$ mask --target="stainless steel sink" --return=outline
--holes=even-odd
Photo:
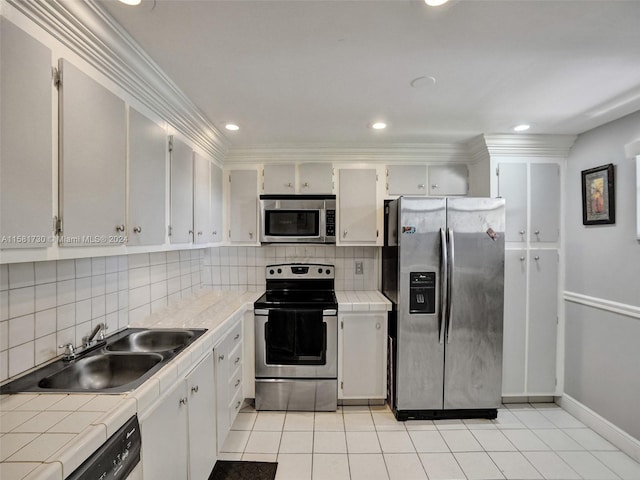
[[[93,355],[68,364],[65,368],[40,380],[38,384],[40,388],[47,389],[96,390],[103,390],[121,386],[135,381],[164,359],[162,355],[150,353],[142,354],[114,354],[107,353]]]
[[[34,370],[15,380],[0,387],[0,393],[36,392],[40,393],[57,392],[121,393],[131,391],[139,386],[206,331],[206,329],[152,329],[130,328],[116,333],[99,342],[95,345],[78,352],[74,360],[59,359]]]
[[[106,350],[111,351],[144,352],[162,352],[175,350],[188,344],[193,339],[195,332],[191,330],[175,329],[177,330],[165,329],[147,330],[135,332],[107,345]]]

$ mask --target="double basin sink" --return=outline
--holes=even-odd
[[[37,392],[41,393],[52,392],[123,393],[134,389],[139,386],[206,331],[206,329],[145,329],[129,328],[110,336],[78,354],[74,360],[57,360],[33,371],[1,387],[0,393]]]

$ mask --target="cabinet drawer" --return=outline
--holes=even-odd
[[[229,425],[233,425],[235,419],[241,408],[243,399],[242,396],[242,388],[239,388],[235,395],[229,404],[228,410],[229,414]]]
[[[232,349],[229,354],[229,374],[235,371],[238,367],[242,365],[243,362],[242,357],[242,346],[243,345],[239,344],[234,346],[235,348]]]
[[[240,367],[234,372],[233,376],[230,377],[228,386],[229,392],[228,398],[231,403],[233,398],[237,395],[238,391],[242,391],[243,386],[242,385],[242,368]]]
[[[230,351],[234,349],[236,345],[242,344],[242,323],[240,320],[237,325],[232,328],[227,335],[227,339],[229,343]]]

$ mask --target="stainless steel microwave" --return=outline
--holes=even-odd
[[[260,221],[261,225],[260,238],[261,243],[325,243],[334,244],[336,240],[335,236],[336,228],[336,195],[260,195],[261,216]]]

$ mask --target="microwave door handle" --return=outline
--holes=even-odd
[[[448,261],[447,242],[445,230],[441,227],[440,232],[441,263],[440,268],[440,304],[439,319],[440,323],[439,334],[439,343],[444,345],[445,331],[447,321],[448,287]]]

